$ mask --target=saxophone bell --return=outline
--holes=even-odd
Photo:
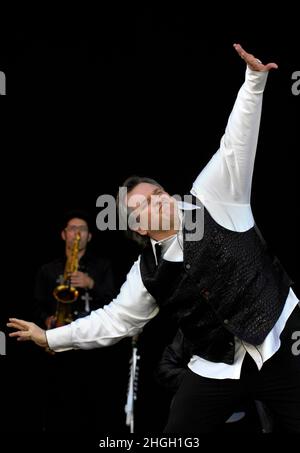
[[[54,296],[58,302],[67,304],[75,302],[77,299],[79,294],[78,290],[69,283],[70,284],[63,284],[56,287],[53,293]]]

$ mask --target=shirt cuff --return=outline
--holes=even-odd
[[[48,344],[50,349],[56,352],[60,352],[68,350],[73,349],[72,338],[72,334],[71,325],[67,325],[67,326],[60,327],[52,329],[46,331],[46,336]]]
[[[248,87],[251,92],[256,93],[262,93],[264,90],[266,83],[268,75],[268,71],[255,71],[251,70],[247,65],[246,74],[246,82]]]

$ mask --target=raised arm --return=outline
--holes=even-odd
[[[234,204],[246,204],[250,202],[252,176],[260,123],[263,94],[268,72],[271,68],[277,68],[276,63],[269,63],[265,65],[258,60],[251,54],[247,53],[239,44],[234,44],[234,48],[247,65],[245,81],[239,92],[228,122],[225,132],[221,140],[220,148],[197,178],[193,186],[192,192],[201,199],[211,202]]]

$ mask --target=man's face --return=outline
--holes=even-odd
[[[78,218],[74,218],[68,221],[66,228],[62,232],[62,238],[66,241],[66,245],[68,249],[72,248],[74,241],[78,232],[80,233],[79,251],[86,250],[87,244],[91,239],[91,235],[89,232],[88,226],[86,222],[82,219]]]
[[[178,218],[176,206],[176,200],[163,190],[155,185],[148,183],[140,183],[132,190],[127,194],[127,206],[130,213],[129,218],[129,227],[142,235],[146,235],[149,231],[151,237],[151,232],[166,231],[174,230],[178,224],[177,222]]]

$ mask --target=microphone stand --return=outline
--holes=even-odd
[[[134,416],[134,402],[137,398],[138,370],[138,361],[140,357],[137,352],[138,352],[137,341],[138,343],[138,335],[135,335],[132,339],[132,354],[129,363],[129,379],[127,397],[127,401],[125,406],[126,420],[126,426],[129,426],[130,430],[130,433],[134,433],[134,425],[135,421]]]

